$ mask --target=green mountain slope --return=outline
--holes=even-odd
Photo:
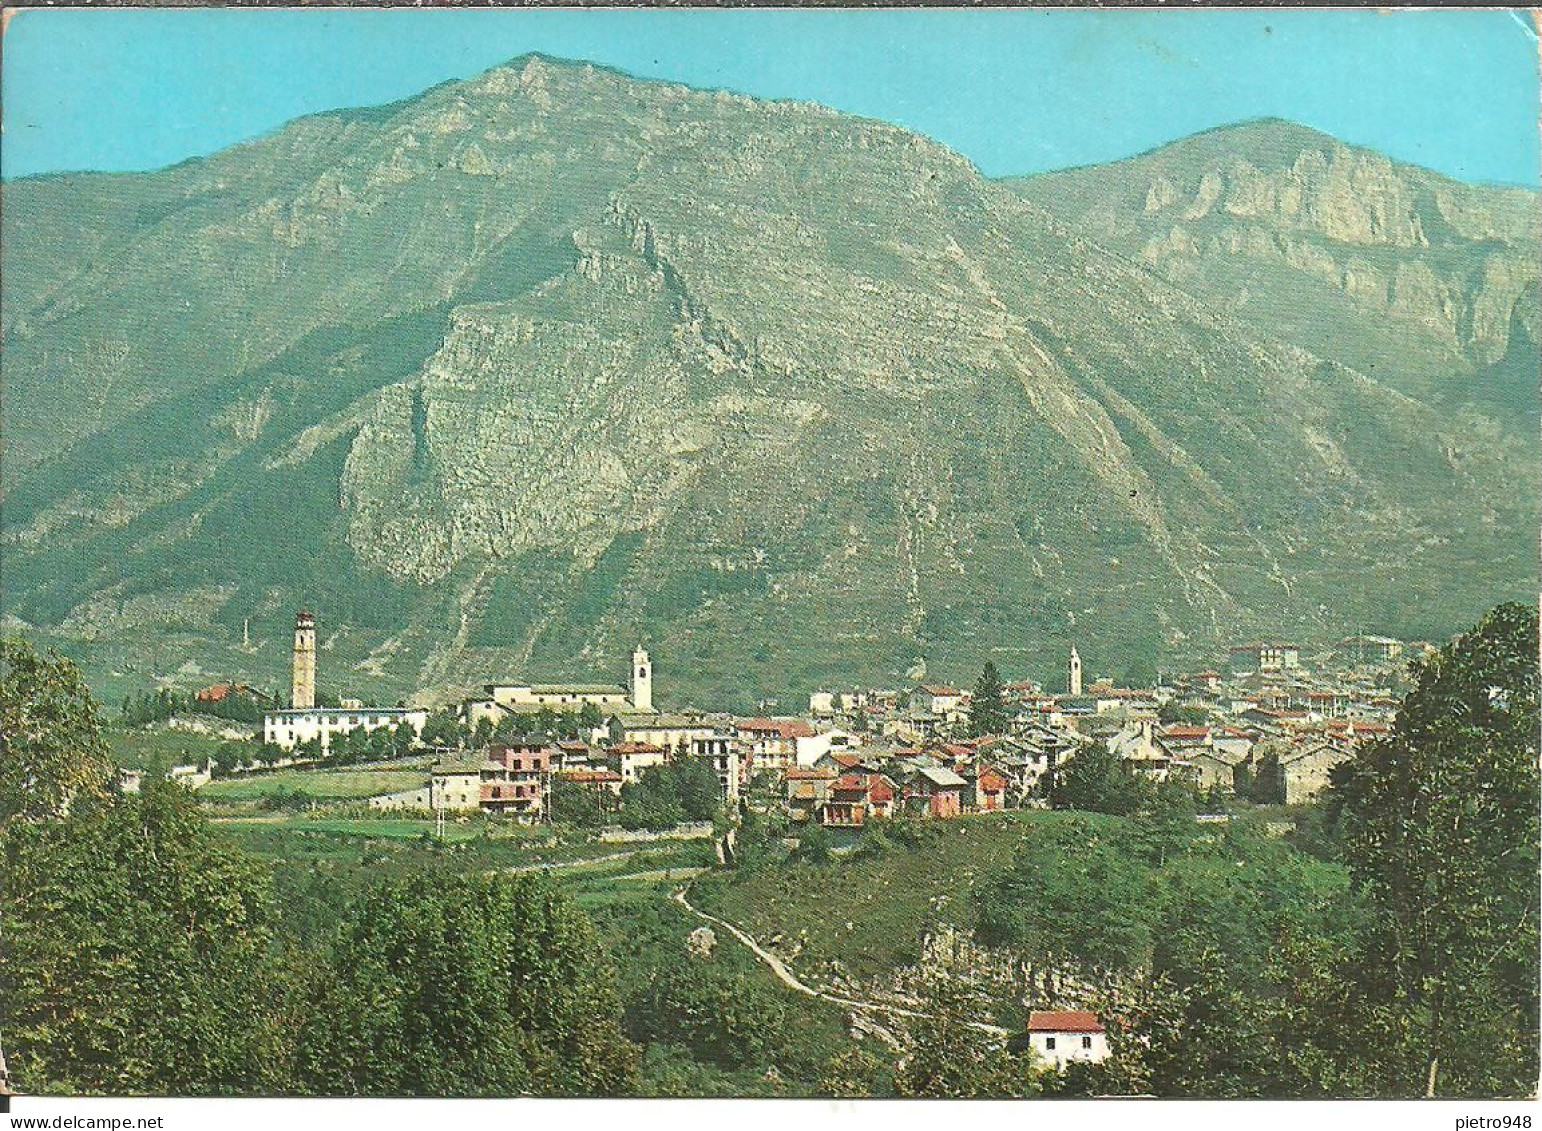
[[[896,683],[918,667],[965,679],[991,649],[1009,670],[1048,672],[1073,634],[1090,663],[1112,669],[1202,655],[1234,632],[1287,632],[1309,640],[1359,625],[1436,634],[1535,584],[1535,443],[1469,406],[1462,417],[1246,320],[1087,238],[1083,230],[926,138],[810,105],[760,102],[531,58],[383,109],[323,116],[157,175],[36,179],[5,186],[6,612],[81,655],[109,688],[157,675],[190,682],[207,672],[278,682],[290,610],[313,605],[324,623],[323,682],[381,697],[450,689],[509,674],[582,675],[616,666],[638,638],[654,648],[667,698],[743,706],[826,682]],[[94,235],[60,234],[74,208],[109,218]]]

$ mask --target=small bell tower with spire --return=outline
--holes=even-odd
[[[1070,651],[1068,666],[1068,693],[1073,696],[1078,696],[1082,694],[1082,662],[1076,647],[1073,642]]]

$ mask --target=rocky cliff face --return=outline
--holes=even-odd
[[[1450,403],[1463,402],[1509,358],[1535,356],[1539,339],[1538,248],[1542,223],[1536,191],[1464,185],[1291,124],[1266,121],[1214,131],[1114,165],[1014,181],[1019,190],[1097,239],[1270,333],[1277,333],[1424,396]],[[1536,385],[1534,372],[1501,374],[1500,379]]]
[[[885,124],[529,58],[395,106],[321,117],[206,160],[127,182],[93,177],[7,184],[6,240],[58,239],[65,263],[32,247],[6,279],[7,435],[24,437],[8,466],[8,612],[69,642],[124,679],[174,649],[232,676],[281,670],[282,624],[301,602],[334,627],[321,659],[338,684],[391,695],[523,672],[573,676],[613,664],[642,637],[681,697],[744,705],[825,682],[897,683],[918,662],[965,679],[989,653],[1014,671],[1055,664],[1068,639],[1113,671],[1206,650],[1235,630],[1325,634],[1356,623],[1426,633],[1533,583],[1531,447],[1471,404],[1455,419],[1345,359],[1383,348],[1340,327],[1352,350],[1309,349],[1223,309],[1173,263],[1258,260],[1248,241],[1270,232],[1280,291],[1330,273],[1299,247],[1369,267],[1332,286],[1385,312],[1442,306],[1438,235],[1501,224],[1455,189],[1447,225],[1390,162],[1331,153],[1274,167],[1243,151],[1223,169],[1131,179],[1132,207],[1074,214],[1040,187],[995,184],[936,143]],[[1502,246],[1492,251],[1490,300],[1460,299],[1452,350],[1476,359],[1516,348],[1514,288],[1535,285]],[[49,220],[83,200],[109,220],[101,247],[74,248]],[[280,647],[237,652],[245,619],[275,626]],[[1475,555],[1488,564],[1477,576],[1448,568]]]

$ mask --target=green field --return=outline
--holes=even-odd
[[[379,794],[409,790],[426,784],[425,772],[410,770],[346,769],[342,770],[283,770],[275,772],[235,776],[213,781],[199,790],[199,796],[206,799],[236,801],[253,800],[280,794],[301,792],[318,800],[358,800]]]
[[[175,764],[201,764],[212,756],[217,747],[230,740],[185,731],[133,729],[108,726],[102,730],[115,762],[127,768],[161,773]]]

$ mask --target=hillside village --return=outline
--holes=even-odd
[[[1233,796],[1291,806],[1309,801],[1327,785],[1330,772],[1358,746],[1388,733],[1406,663],[1433,647],[1379,636],[1354,636],[1316,655],[1279,640],[1232,646],[1223,668],[1164,676],[1152,687],[1129,688],[1086,672],[1073,645],[1059,687],[983,674],[989,709],[979,710],[974,689],[929,681],[901,689],[815,689],[803,714],[746,717],[698,706],[660,707],[653,661],[643,646],[633,651],[625,681],[554,684],[498,682],[442,710],[317,701],[316,617],[303,611],[295,619],[290,706],[262,712],[259,750],[223,770],[232,773],[430,753],[420,784],[367,798],[374,811],[458,816],[482,811],[532,823],[569,820],[555,798],[585,793],[584,812],[625,821],[628,791],[658,767],[708,766],[728,813],[747,807],[783,814],[792,828],[851,829],[899,815],[935,818],[1053,804],[1056,780],[1090,752],[1113,755],[1134,781],[1187,783],[1217,811]],[[259,695],[250,688],[222,683],[196,693],[195,705]],[[195,788],[211,779],[215,767],[181,766],[172,771]]]

